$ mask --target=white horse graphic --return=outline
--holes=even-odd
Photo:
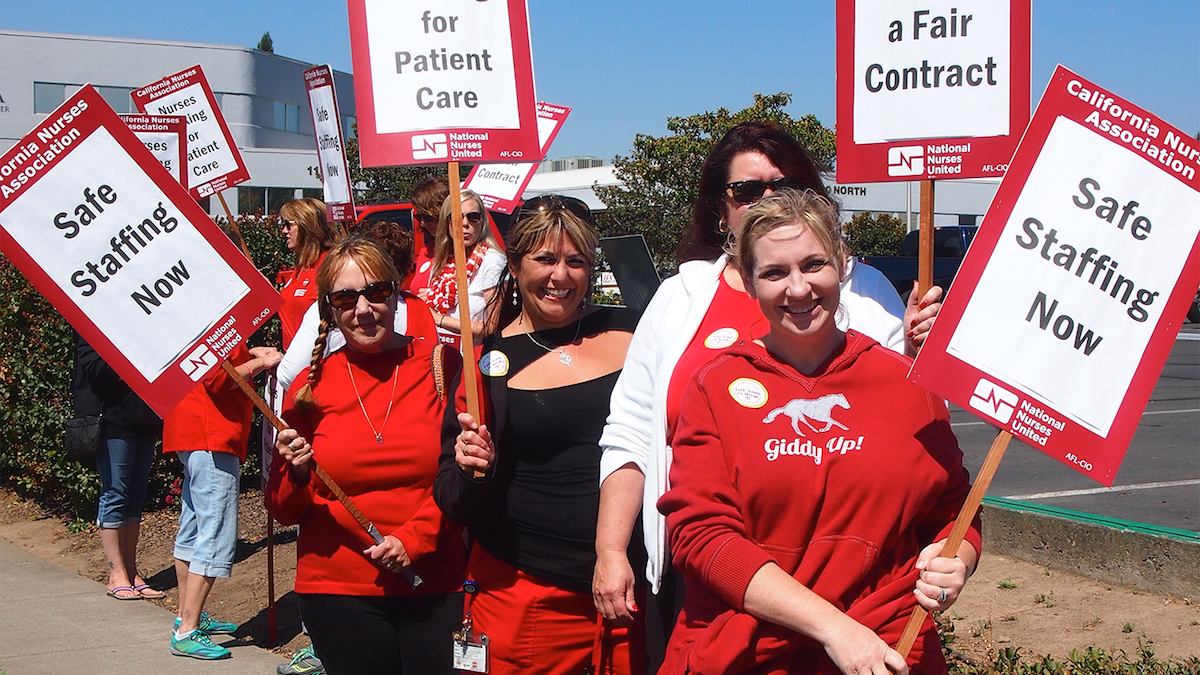
[[[849,429],[831,417],[832,409],[836,407],[849,409],[850,405],[843,394],[829,394],[816,399],[794,399],[783,406],[773,410],[764,418],[763,423],[771,423],[781,414],[788,416],[791,420],[792,427],[801,437],[805,436],[798,425],[801,421],[813,431],[819,433],[827,432],[834,425],[844,430]],[[818,422],[824,422],[825,426],[821,430],[814,427],[810,420]]]

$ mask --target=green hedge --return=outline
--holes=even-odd
[[[99,483],[94,463],[69,460],[62,452],[62,420],[71,414],[70,380],[73,351],[70,327],[56,310],[34,289],[6,256],[0,255],[0,483],[76,522],[94,520]],[[244,216],[237,221],[258,268],[273,284],[280,269],[292,262],[275,216]],[[150,482],[149,507],[154,508],[170,501],[173,483],[178,492],[179,463],[160,456],[156,461]],[[280,344],[279,320],[274,318],[250,340],[251,345]],[[245,480],[257,482],[257,455],[246,462]],[[258,445],[256,432],[251,436],[251,451]]]

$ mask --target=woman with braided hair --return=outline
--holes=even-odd
[[[309,367],[296,378],[285,401],[283,417],[292,428],[279,432],[267,493],[267,506],[281,523],[301,525],[297,549],[296,591],[308,631],[328,673],[452,673],[452,657],[448,639],[461,620],[462,597],[458,590],[466,567],[461,529],[445,518],[431,496],[438,465],[436,451],[445,400],[444,382],[459,373],[462,361],[455,351],[393,331],[400,274],[378,245],[365,238],[351,237],[333,247],[316,274],[321,320]],[[385,536],[377,546],[311,469],[316,460]],[[335,331],[345,339],[345,347],[325,356],[325,344]],[[407,568],[424,582],[416,587],[402,574]]]

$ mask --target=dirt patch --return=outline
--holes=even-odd
[[[957,603],[948,614],[954,626],[953,649],[974,660],[985,661],[993,650],[1018,646],[1023,654],[1065,658],[1072,650],[1090,647],[1122,649],[1136,655],[1139,638],[1151,640],[1159,658],[1200,656],[1200,597],[1185,598],[1157,595],[1109,585],[1002,556],[985,554],[978,570]],[[294,588],[296,528],[274,529],[274,552],[277,635],[274,644],[268,641],[268,560],[266,540],[266,512],[259,491],[245,493],[240,502],[239,539],[232,579],[217,581],[207,607],[216,618],[241,623],[240,638],[286,656],[308,642],[300,631]],[[102,583],[107,582],[107,565],[95,529],[71,534],[62,522],[6,490],[0,490],[0,535],[42,559]],[[172,554],[178,512],[169,509],[144,515],[138,560],[149,583],[169,593],[159,604],[172,610],[178,605]]]

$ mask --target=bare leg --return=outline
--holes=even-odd
[[[138,571],[137,560],[137,549],[140,532],[140,521],[135,521],[126,522],[118,529],[121,554],[124,562],[126,575],[132,585],[138,585],[144,583]]]
[[[189,562],[178,559],[175,559],[174,564],[177,580],[177,585],[179,594],[177,614],[181,619],[181,624],[184,614],[188,596],[189,574],[188,570]]]
[[[181,595],[180,612],[181,623],[179,629],[180,634],[186,633],[199,627],[200,616],[215,581],[215,577],[206,577],[189,573],[185,573],[189,580],[180,586]],[[177,560],[177,570],[179,564]]]
[[[102,545],[109,563],[109,579],[107,587],[110,591],[116,588],[132,586],[132,580],[128,575],[121,535],[123,528],[100,528],[99,532]],[[120,597],[132,597],[130,593],[124,591]]]

